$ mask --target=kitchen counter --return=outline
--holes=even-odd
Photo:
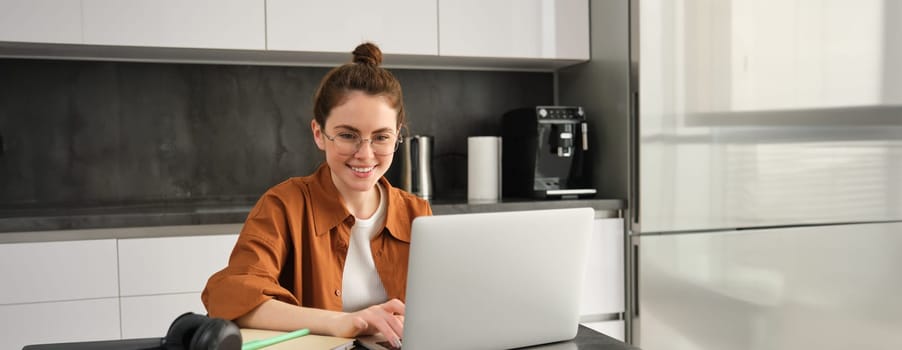
[[[72,208],[30,208],[0,209],[0,244],[9,243],[94,239],[152,237],[238,233],[254,203],[250,201],[223,202],[145,203],[140,204],[96,206],[84,206]],[[476,204],[459,201],[433,201],[432,206],[435,215],[505,211],[583,207],[590,207],[596,210],[596,217],[617,217],[626,206],[626,201],[617,199],[541,200],[517,199],[491,203]]]
[[[626,201],[618,199],[584,199],[560,200],[508,199],[500,202],[492,203],[471,203],[459,201],[433,201],[431,204],[434,215],[441,215],[486,212],[529,210],[586,207],[590,207],[596,210],[596,212],[609,212],[614,215],[602,215],[605,216],[619,216],[620,211],[626,209]]]

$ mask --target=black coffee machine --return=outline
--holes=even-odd
[[[527,197],[538,198],[590,198],[595,196],[597,190],[591,186],[591,175],[586,117],[582,107],[543,106],[514,109],[503,115],[502,132],[502,193],[505,198]]]

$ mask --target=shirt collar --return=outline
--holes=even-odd
[[[331,171],[327,163],[322,163],[312,176],[313,184],[309,187],[313,212],[315,231],[316,236],[320,236],[329,232],[334,228],[344,223],[353,224],[354,218],[346,208],[332,179]],[[385,225],[390,235],[399,240],[410,243],[410,230],[412,218],[404,211],[399,210],[398,206],[403,202],[398,191],[393,189],[387,179],[383,176],[378,180],[385,190],[384,194],[387,196]]]
[[[386,178],[382,177],[380,182],[386,190],[385,192],[388,199],[387,203],[385,225],[391,236],[401,241],[409,243],[411,236],[411,226],[413,218],[408,211],[401,207],[404,202],[402,198],[400,190],[393,190]]]

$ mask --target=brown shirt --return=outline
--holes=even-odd
[[[329,167],[325,163],[311,176],[291,178],[271,188],[263,195],[249,214],[230,257],[228,266],[211,276],[202,294],[202,300],[210,316],[233,320],[247,313],[266,301],[273,298],[290,304],[338,311],[342,310],[342,274],[349,244],[350,230],[354,223],[354,217],[347,211],[332,180]],[[384,229],[370,243],[375,265],[388,297],[404,301],[408,263],[411,223],[414,217],[432,214],[428,202],[391,186],[384,177],[379,180],[388,196]]]

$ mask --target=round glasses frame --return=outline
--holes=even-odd
[[[336,136],[329,136],[324,130],[320,130],[324,137],[328,140],[336,144],[339,148],[339,152],[343,154],[353,154],[358,152],[364,141],[368,142],[373,153],[377,155],[390,155],[396,152],[403,140],[401,137],[395,136],[396,138],[392,145],[390,150],[380,150],[380,148],[389,145],[377,143],[374,138],[361,138],[357,133],[352,133],[356,137],[352,140],[343,138],[336,140]]]

